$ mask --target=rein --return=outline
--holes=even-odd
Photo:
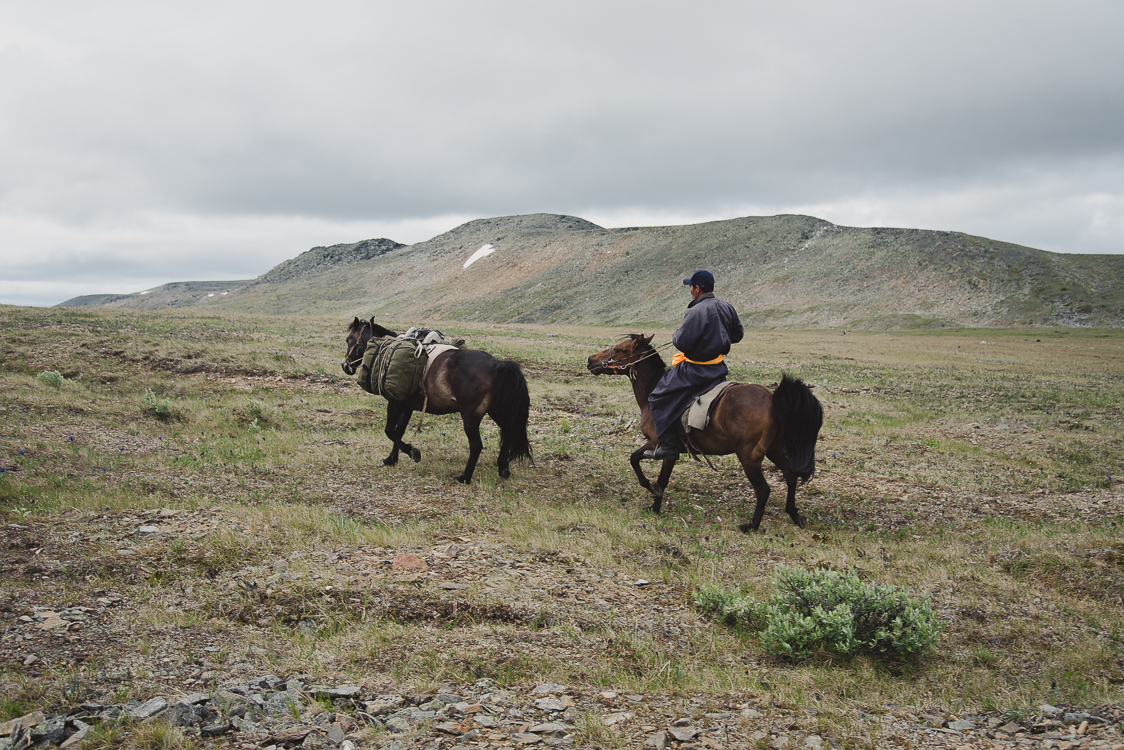
[[[619,370],[626,371],[631,379],[635,379],[636,375],[635,366],[647,359],[658,356],[661,350],[673,345],[672,342],[667,342],[656,347],[652,347],[648,352],[629,362],[620,361],[616,360],[614,351],[615,344],[609,347],[609,359],[601,363],[601,367],[609,366]]]
[[[637,376],[635,366],[645,360],[659,355],[661,350],[671,346],[673,342],[666,342],[649,350],[632,361],[626,362],[616,360],[614,352],[615,344],[608,347],[609,357],[606,361],[601,363],[600,367],[611,367],[619,371],[626,372],[631,380],[636,380]],[[697,462],[701,455],[711,470],[717,471],[717,469],[706,454],[701,452],[692,440],[689,433],[684,434],[687,451]]]

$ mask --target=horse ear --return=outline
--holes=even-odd
[[[360,322],[357,316],[355,316],[353,321],[351,325],[351,327],[355,327],[359,325]]]
[[[654,334],[644,337],[642,334],[641,337],[642,341],[646,344],[650,345],[651,342],[654,337]]]

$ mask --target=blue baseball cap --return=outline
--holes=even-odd
[[[698,286],[707,289],[713,289],[714,285],[714,277],[709,271],[703,270],[697,270],[690,278],[684,279],[683,284],[690,286]]]

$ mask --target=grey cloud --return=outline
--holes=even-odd
[[[721,208],[827,206],[866,201],[886,206],[896,226],[922,215],[950,230],[986,226],[995,238],[1083,251],[1124,250],[1124,235],[1103,213],[1124,190],[1124,49],[1117,43],[1124,5],[1091,1],[1070,3],[717,2],[691,6],[661,2],[570,3],[564,6],[514,2],[392,4],[202,3],[171,7],[137,2],[12,8],[0,38],[0,220],[35,216],[69,229],[131,223],[150,213],[224,221],[297,216],[344,222],[498,215],[535,211],[712,215]],[[1012,202],[1029,175],[1040,210],[1029,217]],[[980,195],[994,196],[986,216],[948,195]],[[107,236],[93,257],[114,258],[114,240]],[[1109,197],[1099,218],[1091,206],[1098,193]],[[18,252],[8,237],[0,253]]]

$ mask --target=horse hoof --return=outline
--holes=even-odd
[[[507,467],[499,469],[498,473],[500,477],[505,479],[510,477],[511,473]]]
[[[758,527],[754,527],[751,523],[744,523],[739,525],[739,530],[743,533],[748,533],[760,530]]]
[[[419,463],[421,459],[421,454],[419,449],[411,448],[409,455],[410,457],[415,463]]]
[[[471,477],[467,477],[463,475],[459,475],[454,478],[458,482],[466,485],[471,483]]]
[[[393,466],[397,464],[397,459],[386,458],[382,460],[383,465],[388,466]]]
[[[805,529],[807,524],[807,520],[806,516],[802,514],[798,514],[797,518],[794,520],[800,529]]]

